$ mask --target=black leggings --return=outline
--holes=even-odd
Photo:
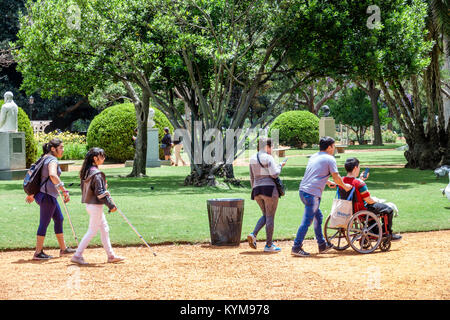
[[[368,211],[370,211],[378,215],[378,216],[382,216],[386,214],[388,216],[388,220],[387,229],[390,234],[392,234],[392,227],[393,213],[393,209],[387,205],[383,203],[373,203],[375,204],[368,205],[366,206]],[[384,223],[384,220],[382,220],[382,223]]]
[[[39,193],[35,196],[35,200],[40,207],[40,222],[39,227],[37,233],[38,236],[45,236],[49,224],[52,219],[54,220],[54,230],[55,234],[59,234],[63,233],[63,221],[64,219],[59,205],[57,199],[50,195],[43,193]]]

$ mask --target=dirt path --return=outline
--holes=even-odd
[[[213,247],[208,244],[156,246],[157,257],[153,256],[146,247],[116,248],[117,253],[128,258],[125,262],[116,264],[105,264],[106,257],[102,248],[86,249],[85,260],[93,264],[85,267],[79,267],[71,263],[69,258],[56,258],[46,262],[31,261],[32,251],[0,252],[0,299],[293,299],[450,299],[450,230],[437,232],[403,234],[403,241],[393,243],[390,252],[377,252],[367,255],[359,254],[349,249],[343,252],[332,251],[321,255],[316,254],[317,248],[314,241],[306,241],[303,247],[313,255],[308,258],[291,257],[290,253],[291,241],[277,242],[283,251],[277,254],[266,254],[262,252],[263,243],[258,243],[259,250],[251,250],[245,242],[238,247]],[[47,250],[49,254],[57,255],[57,250]]]

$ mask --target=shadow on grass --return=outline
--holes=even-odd
[[[206,187],[184,186],[185,173],[166,175],[158,175],[141,178],[131,178],[109,175],[106,169],[106,173],[110,191],[114,195],[142,194],[143,193],[151,195],[178,194],[206,194],[229,193],[251,193],[250,183],[248,173],[248,168],[236,167],[235,173],[237,178],[241,180],[241,187],[229,184],[225,184],[222,179],[218,178],[219,186],[215,187]],[[436,179],[431,170],[423,170],[399,168],[372,168],[367,183],[369,190],[378,190],[393,189],[397,190],[413,188],[418,185],[435,184],[439,186],[449,183],[443,179]],[[295,167],[283,167],[281,177],[288,191],[298,190],[299,184],[305,173],[305,167],[301,166]],[[65,177],[64,181],[72,196],[81,194],[78,177],[73,176]],[[23,192],[22,181],[15,183],[0,183],[0,191],[6,191]],[[341,175],[345,174],[341,168],[340,170]]]

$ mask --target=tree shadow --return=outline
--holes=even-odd
[[[273,255],[282,253],[280,252],[268,252],[262,251],[258,250],[260,251],[247,251],[241,252],[238,254],[243,255],[255,256],[264,255]]]
[[[101,264],[97,263],[88,263],[84,265],[81,265],[70,261],[69,266],[74,266],[82,268],[104,268],[104,264],[107,264],[107,262]],[[116,262],[115,264],[117,264]]]
[[[185,186],[183,181],[187,175],[186,173],[175,172],[169,175],[151,175],[142,178],[122,177],[115,175],[109,175],[107,171],[115,169],[104,169],[108,181],[109,189],[113,195],[144,194],[166,195],[183,193],[187,195],[192,194],[208,194],[246,192],[250,194],[251,190],[248,167],[236,167],[235,172],[236,178],[241,179],[241,186],[235,186],[230,184],[224,183],[222,178],[217,178],[218,186],[214,187],[207,187]],[[436,184],[438,187],[447,182],[443,180],[437,180],[431,170],[424,170],[400,168],[372,168],[370,177],[366,182],[368,186],[369,190],[381,190],[392,189],[399,190],[412,188],[418,184]],[[288,191],[297,190],[305,172],[305,166],[288,166],[282,169],[281,178]],[[63,179],[67,187],[71,194],[77,196],[81,195],[80,181],[77,176],[68,176]],[[15,183],[0,183],[0,191],[12,191],[23,192],[22,181]],[[339,168],[341,175],[346,174],[343,169]]]
[[[231,249],[235,249],[239,247],[240,246],[232,245],[223,245],[223,246],[208,244],[204,244],[200,246],[200,247],[204,249],[218,250]]]
[[[54,260],[57,258],[51,258],[53,259],[43,260],[23,259],[20,259],[14,262],[11,263],[13,264],[53,264],[59,262]]]

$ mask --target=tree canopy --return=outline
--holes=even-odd
[[[167,116],[175,128],[192,128],[193,121],[201,121],[203,129],[218,128],[241,129],[247,119],[259,105],[259,117],[250,123],[252,127],[268,125],[282,110],[281,106],[303,85],[327,76],[340,81],[373,79],[382,83],[411,76],[426,67],[429,62],[427,55],[432,43],[425,39],[424,23],[427,7],[423,0],[378,0],[375,7],[372,0],[350,1],[331,1],[319,0],[305,1],[283,0],[224,1],[182,0],[28,0],[27,15],[22,17],[15,55],[24,78],[23,88],[30,92],[39,88],[44,96],[88,95],[95,90],[104,90],[112,85],[120,83],[135,106],[139,135],[132,175],[145,174],[146,126],[150,101]],[[193,164],[191,169],[199,175],[214,174],[214,168]],[[270,88],[282,89],[265,96],[264,104],[258,96]],[[376,13],[378,9],[380,16],[379,22]]]

